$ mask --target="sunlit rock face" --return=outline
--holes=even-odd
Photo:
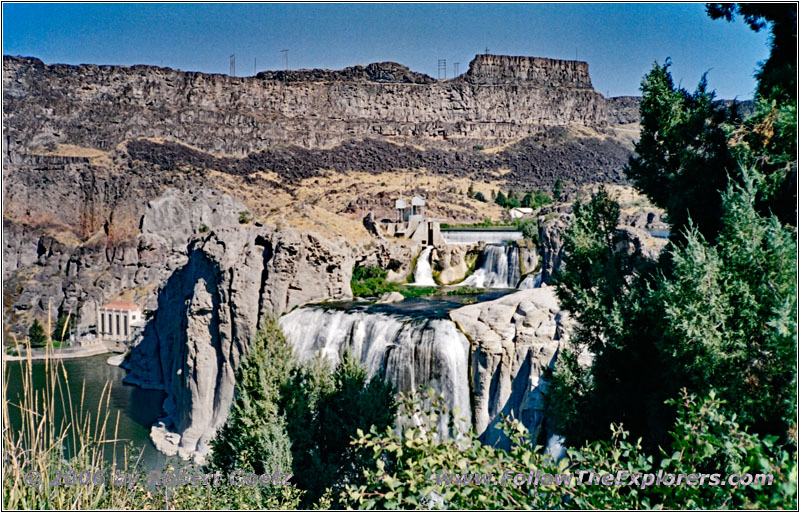
[[[486,443],[494,443],[504,439],[496,427],[500,414],[509,415],[521,420],[536,436],[542,428],[544,419],[544,398],[548,384],[541,378],[544,371],[554,365],[559,351],[568,338],[569,320],[566,312],[562,312],[552,287],[545,286],[509,294],[497,300],[464,306],[451,312],[450,317],[471,341],[470,368],[474,427]]]

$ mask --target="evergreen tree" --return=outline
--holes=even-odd
[[[41,347],[45,345],[47,340],[46,334],[44,329],[37,319],[34,319],[33,323],[29,329],[28,334],[29,341],[32,347]]]
[[[280,388],[289,378],[293,364],[292,349],[274,318],[269,317],[264,320],[262,328],[253,339],[246,355],[237,370],[236,393],[227,421],[212,442],[211,468],[228,472],[234,469],[251,470],[257,474],[270,473],[291,473],[291,459],[290,442],[286,428],[286,420],[279,408]]]
[[[553,189],[553,199],[557,201],[560,200],[561,196],[563,192],[563,184],[561,178],[558,178],[555,183]]]
[[[496,204],[500,205],[502,207],[506,207],[507,203],[507,199],[505,195],[502,191],[498,191],[497,195],[496,195],[494,200]]]
[[[467,195],[469,198],[473,198],[475,196],[475,192],[472,183],[470,183],[467,193]]]
[[[63,341],[68,340],[75,325],[75,317],[68,314],[61,314],[58,318],[51,335],[52,339],[58,341]]]
[[[483,192],[477,192],[473,198],[484,203],[488,201],[487,200],[483,194],[481,193]]]
[[[306,491],[303,504],[310,506],[320,499],[327,490],[331,490],[335,500],[346,486],[361,482],[365,469],[374,469],[375,463],[372,452],[354,447],[351,442],[359,430],[366,431],[373,429],[384,431],[393,423],[396,411],[393,386],[380,379],[367,379],[366,370],[347,352],[331,376],[322,363],[295,373],[287,395],[286,408],[293,448],[295,478],[298,485]]]

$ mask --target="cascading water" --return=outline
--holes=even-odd
[[[414,391],[423,393],[428,386],[441,395],[448,414],[439,419],[439,435],[450,435],[447,425],[451,414],[457,412],[457,423],[463,430],[471,426],[471,413],[468,371],[469,342],[450,319],[434,319],[374,312],[358,309],[345,310],[320,307],[302,307],[280,318],[281,326],[301,362],[307,361],[319,353],[335,366],[347,350],[367,368],[368,376],[379,376],[394,384],[400,392],[408,393]]]
[[[487,288],[516,288],[521,278],[519,248],[515,245],[486,245],[481,255],[482,265],[471,275],[458,285]]]
[[[539,273],[531,274],[527,275],[518,286],[518,289],[531,289],[541,287],[542,283],[542,274],[540,271]]]
[[[433,248],[431,247],[427,247],[422,251],[417,260],[414,272],[414,283],[411,285],[424,286],[437,286],[432,274],[432,270],[430,262],[430,255]]]

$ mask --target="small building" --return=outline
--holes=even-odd
[[[132,340],[134,333],[140,329],[144,324],[144,316],[142,308],[138,304],[128,301],[112,301],[98,308],[97,315],[97,329],[99,338],[116,342],[128,342]]]
[[[397,212],[397,222],[407,222],[409,219],[409,210],[406,202],[402,199],[398,199],[395,203],[395,208]]]
[[[415,196],[411,201],[411,215],[410,220],[416,220],[420,221],[424,220],[425,206],[425,201],[421,198],[419,196]]]
[[[532,215],[535,209],[524,207],[516,207],[511,209],[510,209],[509,213],[512,219],[518,219],[527,216]]]

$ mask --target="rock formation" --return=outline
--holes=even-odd
[[[496,300],[468,305],[452,311],[450,315],[470,341],[470,373],[474,426],[485,442],[494,443],[502,438],[500,431],[491,427],[499,420],[500,413],[518,418],[535,434],[542,428],[544,404],[543,400],[546,384],[541,378],[544,370],[554,365],[558,351],[568,338],[569,320],[565,312],[561,312],[553,288],[545,286],[511,294]]]
[[[349,286],[353,258],[346,244],[334,244],[313,235],[256,226],[227,226],[212,230],[190,242],[186,263],[173,273],[158,293],[158,307],[125,365],[130,372],[125,381],[143,387],[165,389],[164,416],[153,430],[152,438],[161,451],[186,457],[206,454],[209,439],[226,419],[235,384],[235,370],[263,315],[271,312],[278,315],[302,304],[323,299],[351,297]]]

